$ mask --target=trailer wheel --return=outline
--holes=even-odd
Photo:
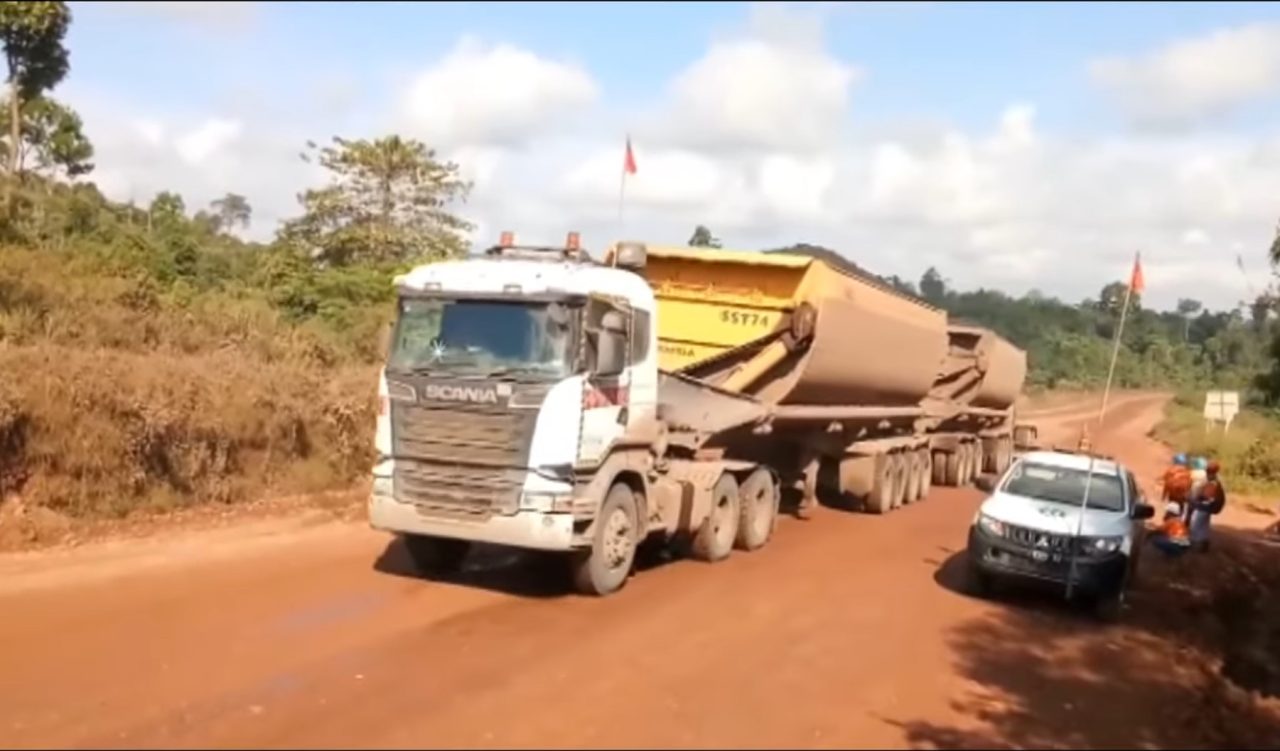
[[[926,447],[917,451],[917,459],[919,464],[920,480],[918,492],[916,500],[923,500],[927,498],[931,489],[933,476],[936,472],[932,454]]]
[[[416,569],[422,574],[430,578],[449,575],[458,572],[471,547],[471,542],[463,540],[422,535],[407,534],[402,536],[403,543]]]
[[[775,527],[780,496],[780,489],[772,473],[763,468],[757,468],[748,476],[739,489],[740,517],[735,539],[735,547],[743,550],[750,551],[758,549],[767,543]]]
[[[1007,436],[1003,438],[1001,460],[999,471],[1002,474],[1012,463],[1014,452],[1013,437]]]
[[[638,512],[634,492],[624,483],[615,483],[609,490],[596,520],[591,549],[575,552],[573,560],[573,578],[576,589],[583,594],[601,596],[613,593],[624,585],[634,562],[638,538]]]
[[[986,459],[985,450],[981,439],[971,444],[971,462],[970,481],[974,480],[984,472]]]
[[[960,487],[962,484],[962,452],[963,446],[956,446],[952,451],[945,453],[944,470],[944,480],[943,484],[953,487]]]
[[[867,511],[873,514],[885,514],[892,510],[894,506],[896,468],[892,456],[887,454],[880,454],[875,457],[875,467],[872,487],[866,498],[865,507]]]
[[[897,453],[890,456],[895,467],[894,474],[893,508],[898,508],[904,505],[909,487],[911,463],[907,454]]]
[[[708,562],[717,562],[727,557],[732,550],[737,534],[740,517],[740,497],[738,484],[732,475],[723,473],[712,490],[712,504],[708,516],[699,528],[693,541],[692,554],[697,559]]]
[[[918,451],[909,451],[902,455],[907,468],[907,479],[903,502],[907,504],[913,503],[919,499],[924,476],[925,468]]]
[[[947,484],[947,463],[948,453],[940,451],[931,451],[932,465],[931,481],[933,485],[943,486]]]

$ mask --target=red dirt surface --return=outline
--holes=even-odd
[[[0,556],[0,740],[10,747],[510,747],[1213,747],[1235,732],[1233,746],[1276,746],[1280,724],[1259,702],[1215,680],[1211,638],[1192,628],[1205,614],[1170,584],[1194,579],[1149,557],[1125,621],[1107,628],[1053,597],[1017,596],[982,602],[959,594],[957,562],[980,492],[936,487],[928,499],[880,518],[821,509],[810,523],[784,518],[770,546],[712,566],[684,560],[642,571],[616,596],[598,600],[566,595],[561,578],[500,553],[479,556],[456,584],[413,578],[401,547],[359,523],[276,521],[151,540]],[[1168,454],[1145,435],[1161,416],[1162,396],[1119,397],[1095,443],[1153,479]],[[1068,443],[1096,407],[1091,403],[1046,413],[1039,425],[1043,441]],[[1208,689],[1227,716],[1194,716]]]

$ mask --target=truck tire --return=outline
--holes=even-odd
[[[962,484],[962,446],[957,446],[952,451],[945,453],[943,480],[943,484],[952,487],[960,487]]]
[[[748,552],[758,549],[767,543],[775,527],[780,496],[780,489],[772,473],[763,468],[756,468],[741,485],[739,491],[740,517],[735,539],[735,547]]]
[[[421,535],[406,534],[402,536],[403,543],[416,569],[422,574],[430,578],[450,575],[456,573],[460,568],[471,547],[471,542],[464,540]]]
[[[964,487],[970,484],[972,477],[972,463],[973,457],[971,444],[966,443],[959,446],[958,453],[958,478],[957,487]]]
[[[703,521],[694,538],[691,551],[694,558],[708,562],[717,562],[727,557],[731,552],[734,545],[741,516],[739,487],[737,482],[731,474],[723,473],[712,490],[711,506],[707,518]]]
[[[866,498],[865,509],[871,514],[885,514],[892,510],[895,491],[895,470],[893,457],[887,454],[880,454],[875,457],[875,468],[872,487]]]
[[[905,504],[909,484],[911,467],[911,463],[907,454],[903,453],[890,454],[890,458],[894,465],[894,476],[893,509],[899,508]]]
[[[984,472],[986,459],[984,446],[981,439],[971,444],[971,463],[970,480],[971,482]]]
[[[931,480],[933,485],[944,486],[947,484],[947,461],[948,453],[940,451],[932,451],[932,471]]]
[[[909,451],[902,455],[907,466],[907,478],[903,504],[912,504],[920,498],[921,487],[924,480],[925,467],[921,459],[921,454],[917,451]]]
[[[937,470],[933,460],[934,456],[927,447],[917,451],[921,467],[921,479],[919,495],[917,496],[917,500],[922,500],[927,499],[931,489],[933,479],[936,474]]]
[[[638,541],[638,509],[634,492],[626,484],[618,482],[611,487],[596,519],[591,548],[573,553],[573,578],[575,587],[580,593],[595,596],[605,596],[618,590],[625,584],[634,563]]]

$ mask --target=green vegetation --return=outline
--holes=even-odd
[[[302,193],[298,210],[269,243],[248,242],[236,235],[251,224],[253,209],[245,197],[232,192],[198,209],[173,192],[161,192],[144,207],[107,200],[91,182],[94,153],[76,113],[50,96],[71,62],[62,41],[71,18],[63,3],[0,2],[0,37],[9,67],[8,107],[0,108],[4,203],[0,215],[0,373],[0,497],[72,517],[118,516],[140,509],[169,509],[203,501],[231,502],[267,493],[303,492],[345,486],[364,477],[371,457],[376,374],[393,300],[392,276],[415,263],[466,254],[471,223],[455,212],[471,190],[456,165],[438,157],[427,145],[399,136],[334,140],[307,153],[327,174],[326,182]],[[1249,321],[1235,312],[1208,312],[1192,300],[1167,313],[1133,306],[1116,381],[1121,387],[1246,388],[1257,403],[1275,403],[1280,392],[1280,345],[1268,346],[1269,300],[1259,300]],[[1087,388],[1104,378],[1123,284],[1106,285],[1096,299],[1073,305],[1035,295],[1018,299],[990,290],[958,292],[933,268],[915,284],[891,277],[884,281],[962,317],[993,328],[1030,352],[1032,384],[1040,388]],[[1241,450],[1242,467],[1262,481],[1280,466],[1261,437]],[[855,270],[855,265],[825,249],[800,245],[788,250],[818,255]],[[717,248],[721,242],[706,226],[698,226],[690,243]]]
[[[1179,394],[1167,407],[1165,420],[1155,431],[1156,438],[1183,451],[1217,459],[1220,463],[1230,491],[1237,493],[1268,496],[1280,493],[1280,420],[1273,413],[1259,409],[1243,409],[1234,419],[1229,430],[1224,432],[1221,425],[1207,425],[1202,415],[1203,395],[1198,392]]]

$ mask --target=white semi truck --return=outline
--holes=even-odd
[[[603,596],[622,587],[631,571],[639,543],[676,541],[695,558],[718,562],[737,549],[758,550],[771,538],[784,488],[799,486],[804,511],[820,500],[882,514],[926,496],[932,483],[963,485],[984,470],[1003,471],[1014,453],[1014,403],[1026,374],[1025,354],[982,328],[947,324],[946,314],[868,277],[856,276],[803,256],[617,243],[598,263],[581,250],[574,232],[563,247],[521,247],[507,234],[482,256],[422,265],[397,278],[398,311],[381,383],[370,513],[372,527],[400,535],[419,569],[439,576],[457,568],[474,542],[567,553],[578,590]]]

